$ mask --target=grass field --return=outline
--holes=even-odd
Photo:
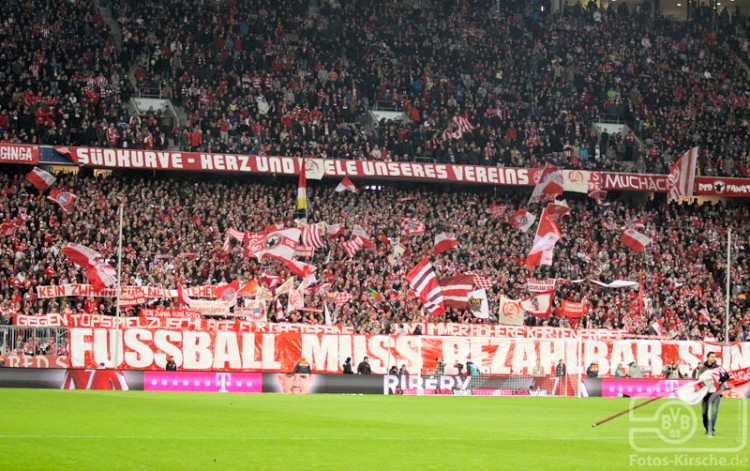
[[[634,451],[628,432],[632,427],[666,427],[666,434],[691,413],[678,402],[662,400],[636,410],[636,417],[647,420],[657,415],[657,421],[636,424],[626,415],[593,429],[591,424],[631,406],[630,399],[593,399],[509,397],[431,397],[315,395],[307,396],[75,391],[0,389],[0,470],[235,470],[384,470],[635,469],[651,465],[663,469],[749,469],[750,449],[745,442],[747,401],[723,400],[715,439],[704,436],[702,427],[693,435],[682,433],[686,443],[670,445],[655,435],[641,439],[635,444],[652,450],[666,447],[668,451]],[[700,418],[699,405],[691,408]]]

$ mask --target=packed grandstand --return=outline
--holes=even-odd
[[[44,1],[35,8],[13,0],[0,5],[5,22],[0,27],[0,129],[4,143],[50,145],[65,157],[73,146],[400,162],[411,161],[488,166],[573,169],[665,174],[686,150],[698,146],[698,175],[750,178],[748,143],[747,23],[738,15],[697,9],[689,22],[664,18],[645,6],[618,9],[576,5],[554,14],[530,2],[330,1],[309,2],[231,1]],[[687,204],[666,203],[665,194],[610,193],[604,201],[565,192],[569,213],[556,218],[561,235],[551,265],[526,266],[535,230],[520,228],[516,217],[524,208],[540,218],[545,205],[528,203],[531,187],[517,188],[367,180],[354,181],[359,192],[334,191],[340,180],[307,181],[307,210],[299,212],[297,178],[116,170],[95,176],[89,168],[57,173],[54,188],[77,196],[67,209],[28,183],[26,167],[1,167],[0,314],[9,323],[14,315],[81,312],[115,314],[115,298],[98,296],[40,296],[39,287],[88,284],[90,276],[61,252],[71,242],[93,249],[121,271],[121,285],[168,289],[236,285],[241,295],[230,316],[252,305],[259,289],[271,291],[263,312],[271,322],[347,325],[359,333],[391,333],[410,322],[498,323],[496,315],[482,320],[468,307],[448,307],[445,313],[432,317],[406,277],[428,255],[438,280],[470,275],[472,288],[485,288],[494,313],[502,300],[533,297],[532,283],[555,290],[552,314],[525,314],[523,324],[618,329],[632,334],[696,340],[748,340],[746,240],[749,208],[733,199]],[[321,228],[321,248],[294,256],[317,269],[299,301],[274,291],[299,268],[274,258],[255,258],[247,243],[252,235],[300,226],[302,219]],[[163,109],[137,114],[128,106],[130,97],[148,94],[170,99],[185,115],[173,123]],[[184,296],[166,296],[124,304],[123,315],[136,316],[140,308],[177,308],[186,302]],[[408,119],[367,122],[368,111],[377,107],[403,112]],[[636,229],[652,242],[636,251],[622,243],[622,231]],[[627,135],[598,133],[595,122],[624,123]],[[730,297],[727,304],[727,233],[733,231]],[[456,240],[456,246],[436,254],[435,238],[442,233]],[[562,301],[585,305],[580,316],[563,316]],[[119,208],[123,208],[121,267],[117,265]],[[729,339],[725,339],[725,308],[729,305]]]

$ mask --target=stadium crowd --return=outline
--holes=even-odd
[[[698,8],[687,23],[649,15],[649,6],[600,9],[591,4],[571,6],[560,16],[522,2],[413,0],[299,1],[236,0],[221,3],[198,0],[136,1],[9,0],[0,4],[0,135],[2,142],[147,148],[178,147],[183,150],[393,160],[429,159],[466,164],[540,167],[548,161],[561,167],[665,173],[684,150],[699,144],[702,174],[750,177],[747,135],[750,92],[743,62],[749,62],[748,23],[740,16]],[[562,218],[563,239],[556,245],[554,265],[527,273],[524,261],[534,236],[511,227],[507,219],[527,202],[525,192],[492,193],[483,189],[389,184],[356,194],[334,194],[329,184],[311,185],[310,222],[345,223],[349,232],[359,223],[376,244],[347,258],[337,238],[307,261],[318,267],[318,281],[331,283],[330,291],[353,296],[333,313],[338,322],[362,332],[391,332],[400,322],[419,320],[478,322],[469,311],[449,310],[443,318],[428,319],[406,285],[404,275],[432,246],[436,233],[453,232],[460,247],[432,258],[439,278],[473,271],[492,281],[491,304],[496,310],[499,297],[523,298],[527,278],[558,278],[555,306],[563,299],[589,303],[589,312],[579,323],[586,327],[622,328],[635,334],[660,333],[671,338],[723,339],[726,227],[748,234],[746,206],[668,206],[661,202],[614,201],[606,208],[584,199],[570,199],[571,214]],[[279,263],[245,258],[239,243],[228,253],[221,248],[226,230],[260,231],[270,224],[295,225],[295,183],[288,180],[220,180],[212,176],[117,176],[60,175],[56,186],[79,195],[73,212],[66,214],[31,187],[17,169],[0,171],[0,223],[15,229],[0,236],[0,314],[5,322],[15,313],[115,312],[110,298],[36,298],[36,286],[86,282],[83,273],[58,252],[66,242],[77,242],[102,252],[113,264],[118,230],[112,225],[120,202],[125,202],[123,284],[172,288],[253,280],[262,272],[289,275]],[[732,272],[730,339],[748,339],[747,266],[744,242],[737,241]],[[162,110],[149,110],[143,117],[129,111],[128,99],[140,92],[170,98],[187,113],[185,122],[166,127]],[[639,255],[619,243],[620,227],[639,221],[654,242]],[[638,290],[612,290],[576,280],[637,280],[643,274],[644,310],[638,310]],[[377,106],[405,111],[410,120],[367,123],[365,110]],[[633,134],[598,135],[591,127],[599,119],[627,123]],[[307,311],[280,316],[271,308],[272,321],[323,323],[322,313]],[[402,236],[402,219],[416,218],[427,226],[424,235]],[[406,252],[398,262],[389,264],[389,238],[401,236]],[[572,325],[558,313],[549,319],[526,318],[527,325]],[[315,290],[306,293],[307,306],[320,308],[325,299]],[[116,28],[101,15],[101,4],[111,11]],[[498,215],[486,212],[490,204],[506,206]]]
[[[528,272],[524,260],[533,242],[534,227],[525,234],[508,223],[516,209],[527,206],[528,192],[498,192],[472,188],[379,184],[357,193],[334,193],[329,183],[309,184],[310,205],[308,222],[344,223],[348,229],[305,261],[317,267],[317,283],[332,283],[325,294],[312,288],[305,293],[307,307],[321,309],[326,301],[337,323],[352,326],[357,332],[380,333],[393,332],[401,321],[481,322],[467,310],[449,309],[443,317],[428,317],[403,276],[426,254],[431,258],[439,279],[452,275],[474,273],[491,281],[490,302],[493,313],[502,294],[516,300],[527,295],[526,278],[557,278],[555,307],[563,300],[586,302],[589,313],[577,323],[561,316],[557,307],[549,320],[526,316],[525,324],[620,329],[637,334],[651,334],[659,323],[662,335],[672,338],[723,339],[726,231],[731,226],[736,234],[748,234],[748,206],[701,205],[679,206],[652,201],[636,203],[624,199],[612,201],[610,206],[597,206],[593,200],[570,198],[571,212],[558,221],[563,237],[555,248],[553,265]],[[227,253],[222,248],[226,230],[262,231],[272,223],[294,228],[296,182],[266,178],[253,181],[198,177],[125,176],[97,177],[62,173],[54,186],[78,194],[74,209],[65,215],[56,204],[39,195],[18,170],[4,169],[0,176],[0,223],[17,225],[15,232],[0,236],[0,311],[7,322],[14,313],[85,312],[115,313],[111,298],[36,298],[36,286],[86,283],[84,273],[59,252],[66,242],[80,243],[100,252],[116,267],[117,213],[121,201],[124,205],[122,284],[170,288],[225,284],[238,278],[240,287],[264,272],[285,277],[291,275],[281,262],[244,256],[242,244],[236,242]],[[748,271],[745,242],[738,238],[733,245],[730,339],[746,338],[750,311],[746,303]],[[276,322],[324,323],[323,313],[310,311],[276,312],[273,301],[268,308],[269,319]],[[640,254],[619,243],[623,227],[639,226],[654,241]],[[375,244],[349,257],[341,247],[356,223],[361,225]],[[638,280],[643,275],[643,311],[638,309],[638,289],[604,289],[588,281]],[[435,235],[442,232],[454,233],[459,247],[438,255],[432,254]],[[416,219],[426,226],[423,235],[404,235],[402,223],[405,218]],[[387,238],[399,238],[406,250],[393,264],[387,260],[392,248]],[[348,293],[352,298],[336,309],[329,293]],[[177,299],[158,299],[155,306],[177,306]],[[539,215],[541,208],[533,205],[528,209]],[[125,315],[137,315],[137,310],[128,308]]]
[[[441,1],[334,0],[273,2],[265,0],[234,0],[229,2],[112,0],[105,3],[117,26],[114,33],[93,1],[39,0],[33,9],[25,2],[10,0],[0,7],[7,20],[0,28],[0,78],[4,85],[0,100],[0,131],[8,141],[166,149],[170,139],[183,150],[291,155],[312,154],[333,158],[408,160],[418,158],[447,162],[530,167],[551,161],[564,168],[615,169],[664,174],[680,154],[696,144],[701,147],[700,172],[707,175],[750,176],[750,160],[746,139],[750,94],[743,60],[748,57],[747,24],[740,15],[697,8],[688,22],[650,15],[651,6],[597,8],[594,2],[567,7],[561,16],[539,7],[545,2]],[[184,109],[188,119],[169,130],[159,109],[140,116],[128,111],[127,98],[140,91],[170,98]],[[373,129],[365,120],[365,110],[377,104],[406,112],[410,122],[381,122]],[[627,123],[632,133],[598,136],[591,124],[600,119]]]

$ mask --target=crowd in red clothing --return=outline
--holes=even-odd
[[[58,0],[27,2],[12,0],[0,6],[3,16],[14,19],[0,29],[0,40],[5,46],[0,59],[0,132],[10,141],[126,147],[167,147],[169,137],[182,149],[286,155],[313,154],[334,158],[409,160],[422,157],[444,162],[536,167],[551,161],[564,168],[629,169],[663,174],[684,150],[699,144],[702,174],[750,176],[750,160],[746,139],[750,92],[741,61],[747,58],[747,24],[741,15],[697,9],[687,23],[652,15],[650,6],[599,9],[592,5],[567,7],[562,15],[533,7],[539,2],[357,0],[352,2],[239,0],[226,2],[113,0],[106,3],[122,34],[116,41],[94,2]],[[169,97],[186,110],[187,121],[167,131],[159,110],[135,117],[125,106],[131,93],[143,91]],[[412,122],[381,122],[373,132],[364,122],[365,110],[377,102],[404,110]],[[591,124],[601,118],[627,122],[634,135],[598,136]],[[135,86],[126,74],[134,66]]]
[[[330,183],[308,184],[310,203],[308,222],[346,223],[345,239],[358,223],[376,244],[348,257],[340,244],[344,239],[331,239],[307,261],[317,267],[318,283],[331,282],[330,291],[353,296],[333,313],[338,323],[352,326],[357,332],[388,332],[402,321],[480,322],[468,311],[451,309],[442,317],[426,318],[419,301],[410,292],[404,276],[424,255],[429,255],[439,278],[472,272],[490,279],[491,323],[501,294],[515,299],[528,295],[525,284],[528,278],[558,278],[555,306],[563,300],[587,302],[590,309],[579,325],[587,327],[622,328],[641,335],[651,332],[656,321],[668,337],[722,340],[725,303],[725,259],[727,227],[741,236],[733,241],[731,309],[731,339],[741,338],[750,316],[745,295],[748,284],[748,263],[743,235],[749,233],[747,205],[668,206],[663,202],[632,203],[625,199],[600,208],[592,200],[568,199],[572,211],[559,222],[563,237],[555,248],[553,265],[528,272],[524,261],[533,241],[533,228],[526,234],[509,225],[508,218],[518,208],[527,206],[528,192],[496,192],[486,189],[390,183],[356,193],[334,193]],[[35,286],[87,282],[82,271],[59,253],[63,245],[73,241],[99,251],[116,267],[117,210],[124,202],[122,285],[145,285],[168,288],[223,284],[238,279],[241,285],[265,272],[286,277],[290,274],[280,262],[245,257],[240,243],[226,253],[222,247],[226,230],[261,231],[272,223],[294,228],[296,181],[260,178],[254,181],[186,175],[179,178],[128,176],[102,178],[60,174],[56,186],[78,195],[73,212],[65,214],[26,182],[22,173],[5,169],[0,175],[0,223],[13,222],[19,227],[14,234],[0,236],[0,308],[6,321],[15,313],[86,312],[115,313],[110,298],[36,298]],[[620,243],[621,226],[643,222],[642,232],[654,240],[641,255]],[[638,309],[638,290],[615,290],[576,280],[637,280],[643,275],[643,310]],[[323,323],[323,314],[309,311],[277,316],[272,304],[268,314],[274,322]],[[438,255],[432,254],[435,235],[442,232],[454,233],[459,247]],[[400,238],[407,251],[395,264],[388,263],[388,238]],[[404,236],[401,225],[403,218],[415,218],[427,227],[423,235]],[[527,325],[572,325],[570,320],[554,315],[549,319],[526,318]],[[306,306],[322,309],[321,293],[313,289],[306,293]],[[176,306],[175,299],[161,299],[158,306]],[[505,210],[487,212],[492,204],[506,206]],[[528,209],[539,214],[536,204]]]

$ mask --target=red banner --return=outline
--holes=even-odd
[[[78,165],[92,167],[244,173],[298,175],[302,166],[303,158],[297,157],[215,154],[127,149],[111,149],[80,147],[68,147],[57,149]],[[535,184],[542,169],[527,168],[495,167],[409,162],[356,161],[337,159],[306,159],[323,167],[325,176],[338,178],[342,176],[467,183],[485,185],[531,186]],[[566,171],[569,180],[584,182],[596,181],[598,189],[646,192],[667,192],[667,175],[579,171]],[[750,197],[750,179],[703,177],[696,177],[694,195],[708,195],[734,197]],[[575,187],[567,191],[579,191]]]
[[[35,165],[39,163],[39,159],[40,153],[39,146],[33,145],[11,144],[4,143],[0,145],[0,163],[5,164],[22,164]]]
[[[303,334],[299,333],[267,334],[255,332],[224,331],[206,332],[140,328],[123,330],[80,328],[70,328],[69,333],[70,362],[72,368],[92,368],[103,364],[108,368],[143,369],[149,370],[164,369],[167,356],[173,356],[181,370],[259,371],[291,371],[298,359],[305,356],[317,373],[340,373],[341,365],[348,356],[357,361],[368,355],[373,373],[384,374],[391,365],[406,365],[408,371],[414,372],[420,368],[425,375],[435,370],[438,357],[447,365],[445,374],[453,374],[452,365],[470,360],[479,367],[481,372],[494,375],[530,374],[539,359],[545,371],[551,371],[560,359],[564,359],[569,374],[583,373],[584,365],[597,361],[601,376],[609,376],[618,365],[634,362],[654,376],[663,375],[664,365],[674,363],[691,368],[702,362],[708,351],[721,351],[723,366],[733,370],[750,366],[750,343],[725,346],[698,342],[679,342],[646,340],[594,341],[482,338],[459,338],[411,336]]]
[[[586,315],[587,311],[587,305],[584,303],[566,301],[562,301],[560,309],[563,316],[571,318],[580,318]]]

